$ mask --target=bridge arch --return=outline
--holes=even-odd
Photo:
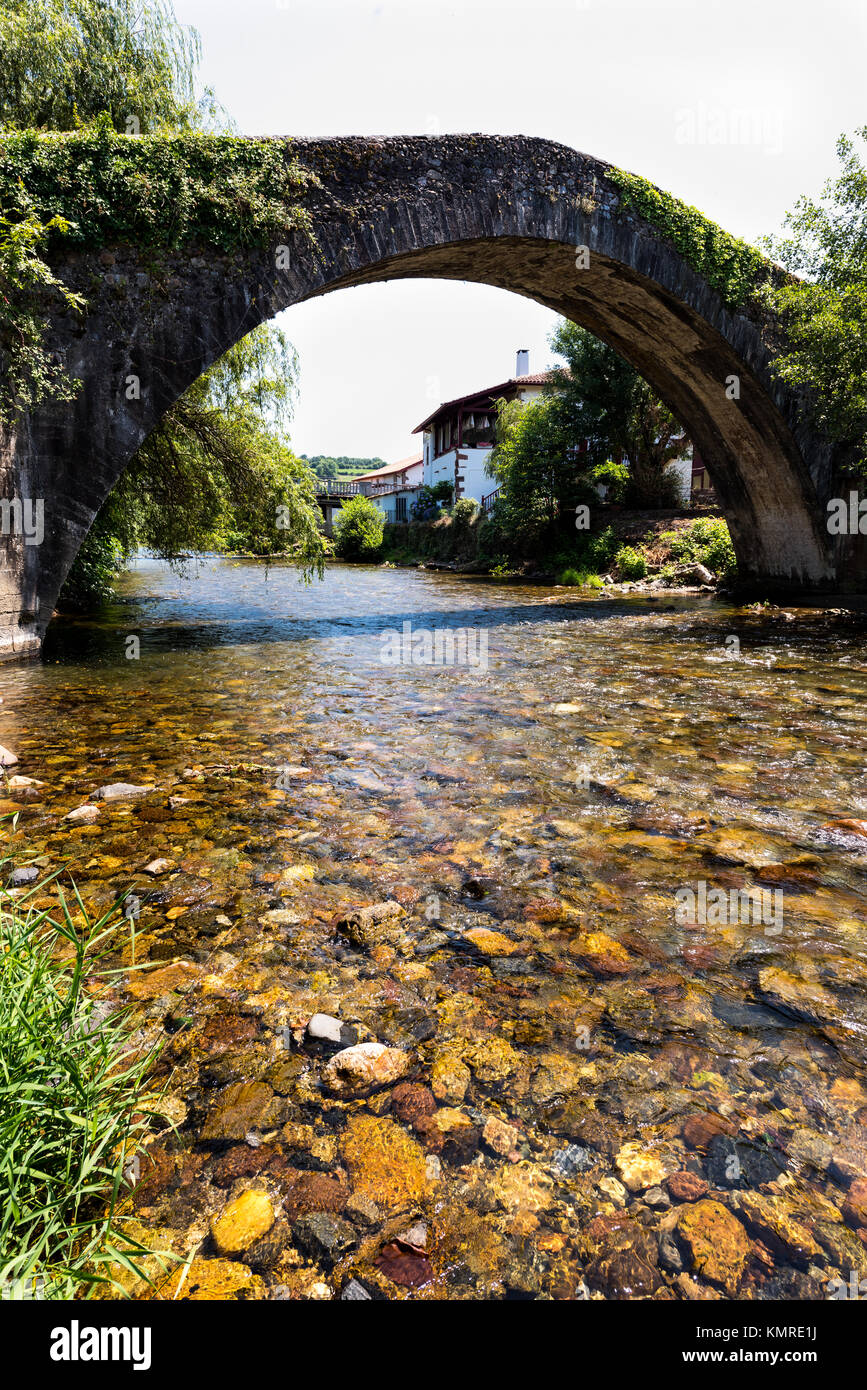
[[[760,308],[728,308],[720,294],[655,225],[625,205],[610,165],[548,141],[515,137],[448,137],[293,140],[286,149],[317,177],[304,199],[315,239],[296,229],[281,244],[224,255],[203,250],[164,256],[155,271],[152,257],[132,244],[70,257],[56,267],[68,284],[84,287],[91,305],[83,326],[61,316],[50,321],[51,344],[69,372],[84,383],[73,405],[40,410],[3,441],[4,494],[45,498],[45,538],[37,547],[14,535],[0,536],[7,553],[0,574],[0,653],[38,648],[64,579],[93,519],[138,447],[181,393],[240,337],[281,310],[336,289],[396,278],[429,277],[483,282],[527,296],[586,327],[613,346],[649,381],[689,431],[707,464],[730,526],[743,580],[770,592],[834,592],[867,590],[867,550],[863,538],[828,535],[826,502],[841,491],[845,459],[810,425],[804,399],[775,381],[771,368],[775,324]],[[131,374],[140,380],[139,398],[128,401],[123,387]],[[586,267],[575,262],[578,247],[589,248]],[[725,388],[736,377],[738,398]]]

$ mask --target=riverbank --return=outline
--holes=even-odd
[[[522,578],[573,587],[672,588],[695,588],[708,592],[735,582],[737,569],[727,525],[719,512],[680,510],[642,512],[600,508],[594,516],[593,531],[579,532],[572,523],[551,528],[526,540],[508,535],[496,520],[479,512],[458,511],[432,522],[391,523],[385,526],[381,556],[389,564],[446,570],[459,574],[487,574],[497,578]]]

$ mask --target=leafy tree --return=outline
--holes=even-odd
[[[688,442],[682,426],[653,391],[650,385],[613,349],[585,329],[563,319],[552,336],[551,346],[567,363],[546,388],[548,399],[554,398],[559,431],[573,441],[587,440],[586,465],[595,468],[621,455],[629,468],[629,483],[623,499],[631,506],[656,507],[676,504],[679,494],[677,479],[668,465],[685,452]]]
[[[6,129],[75,130],[106,112],[116,130],[130,134],[198,128],[217,117],[217,108],[211,91],[196,92],[196,75],[201,51],[197,32],[178,23],[171,0],[4,0],[0,20],[0,126]]]
[[[578,453],[578,437],[570,432],[559,396],[552,394],[523,405],[520,401],[499,401],[495,444],[487,465],[488,471],[501,485],[499,504],[506,526],[511,530],[538,534],[542,528],[553,523],[588,495],[585,458]]]
[[[325,479],[347,478],[373,471],[386,465],[385,460],[378,458],[366,458],[343,456],[301,456],[311,467],[318,477]]]
[[[339,466],[337,462],[334,458],[321,457],[313,461],[309,461],[316,476],[321,479],[330,481],[337,480],[339,473]]]
[[[342,506],[334,524],[334,536],[335,550],[340,558],[348,560],[371,560],[377,555],[382,546],[384,527],[384,515],[369,498],[363,495],[356,495]]]
[[[820,201],[803,196],[784,220],[788,235],[764,238],[763,247],[792,273],[807,277],[805,282],[788,284],[767,290],[769,302],[782,314],[788,340],[773,366],[777,376],[791,386],[808,388],[813,394],[813,418],[836,440],[850,447],[857,470],[867,474],[867,172],[862,149],[851,139],[841,134],[836,147],[841,166],[837,176],[826,181]],[[861,145],[867,140],[867,125],[854,132]]]
[[[567,362],[546,385],[542,397],[525,405],[518,402],[500,402],[496,443],[487,469],[501,485],[501,512],[512,531],[549,527],[580,503],[597,500],[595,482],[613,483],[615,499],[637,507],[673,505],[678,499],[678,484],[668,465],[685,451],[687,440],[680,425],[635,370],[604,343],[585,330],[564,319],[552,335],[551,346]],[[625,460],[625,471],[613,461],[618,456]]]
[[[191,551],[224,550],[272,554],[291,549],[307,573],[320,572],[324,551],[312,475],[304,462],[291,453],[281,434],[291,409],[295,354],[282,331],[263,325],[239,342],[180,397],[142,446],[105,503],[81,549],[61,598],[67,607],[85,607],[108,594],[114,574],[140,546],[173,563]]]

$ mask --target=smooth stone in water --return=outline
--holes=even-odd
[[[356,1232],[350,1223],[340,1217],[328,1212],[313,1212],[298,1218],[293,1227],[296,1242],[309,1256],[327,1265],[331,1264],[357,1242]]]
[[[336,1094],[346,1094],[388,1085],[402,1078],[409,1071],[410,1057],[406,1052],[376,1042],[359,1044],[343,1049],[332,1057],[323,1070],[323,1081],[327,1089]]]
[[[270,1230],[275,1218],[273,1207],[267,1193],[257,1190],[247,1190],[229,1203],[218,1218],[212,1219],[211,1232],[216,1248],[223,1255],[241,1254]]]
[[[14,870],[11,876],[10,883],[11,887],[20,887],[28,885],[36,881],[39,877],[40,872],[38,868],[34,866],[26,866]]]
[[[94,805],[86,804],[75,809],[66,815],[63,819],[74,824],[93,824],[97,819],[99,815],[99,808]]]
[[[557,1177],[568,1179],[588,1170],[593,1167],[595,1160],[590,1150],[577,1144],[570,1144],[563,1149],[554,1152],[549,1170]]]
[[[634,1194],[659,1185],[666,1176],[666,1167],[657,1155],[647,1150],[641,1141],[630,1141],[623,1145],[615,1157],[615,1163],[621,1180],[627,1189]]]
[[[173,861],[166,858],[158,858],[153,860],[143,868],[143,872],[154,877],[164,874],[174,867]]]
[[[352,1279],[345,1287],[340,1296],[341,1301],[371,1301],[371,1295],[358,1280]]]
[[[308,1038],[314,1041],[331,1043],[346,1049],[351,1048],[357,1041],[357,1034],[355,1030],[349,1027],[336,1018],[322,1013],[317,1013],[310,1018],[306,1030]]]
[[[152,785],[139,785],[120,782],[119,783],[107,784],[97,789],[93,794],[93,800],[103,800],[107,801],[129,799],[147,794],[154,790]]]

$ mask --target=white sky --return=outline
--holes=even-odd
[[[835,167],[834,139],[867,122],[865,66],[867,7],[861,0],[490,0],[174,0],[178,18],[199,28],[203,49],[202,73],[243,133],[322,136],[470,132],[548,137],[640,173],[747,239],[778,230],[784,213],[802,192],[816,193]],[[516,348],[529,348],[531,371],[549,365],[547,341],[555,316],[527,300],[487,286],[439,281],[399,281],[333,293],[289,310],[280,320],[300,353],[301,388],[292,435],[297,452],[401,458],[414,450],[411,430],[438,402],[513,375]]]

